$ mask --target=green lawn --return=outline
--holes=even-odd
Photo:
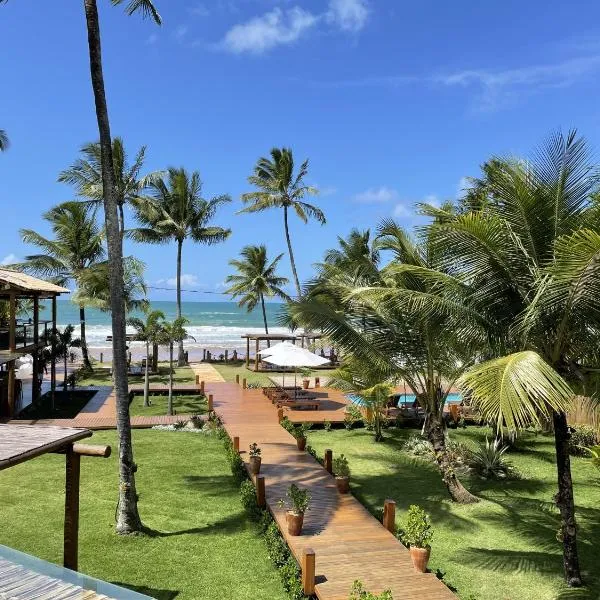
[[[93,375],[78,382],[79,386],[112,386],[113,384],[108,368],[96,369]],[[184,367],[175,367],[174,372],[174,384],[195,383],[195,374],[190,367],[186,366]],[[150,376],[150,383],[163,384],[168,384],[169,368],[168,363],[161,362],[159,365],[159,373]],[[139,376],[131,376],[127,379],[130,385],[142,385],[144,382],[144,375]]]
[[[249,523],[240,504],[239,493],[231,475],[220,440],[199,434],[150,430],[134,430],[134,451],[139,470],[137,476],[140,512],[146,525],[156,531],[154,536],[119,537],[113,532],[117,485],[116,432],[97,432],[91,442],[112,444],[114,454],[108,459],[82,458],[79,570],[87,574],[136,589],[161,600],[215,600],[284,600],[286,596],[281,586],[279,577],[253,524]],[[0,472],[2,490],[0,543],[57,563],[62,562],[62,540],[64,505],[64,456],[47,455]]]
[[[151,394],[150,399],[151,406],[147,407],[143,407],[143,395],[135,395],[130,405],[130,416],[148,416],[167,415],[167,410],[168,396],[164,395],[156,396]],[[173,408],[176,414],[202,414],[207,412],[208,408],[206,398],[201,395],[181,395],[173,394]]]
[[[462,600],[552,600],[556,598],[600,599],[600,571],[598,567],[598,541],[600,537],[600,475],[585,459],[573,458],[572,463],[579,530],[579,546],[582,571],[590,589],[571,596],[562,584],[562,563],[561,548],[555,537],[560,522],[552,501],[556,489],[553,437],[529,435],[523,439],[521,451],[511,451],[509,457],[522,475],[522,479],[498,483],[474,479],[464,481],[483,500],[476,505],[460,506],[450,502],[435,466],[401,451],[402,441],[415,430],[388,429],[385,443],[377,444],[372,441],[372,434],[363,429],[350,431],[336,429],[329,432],[318,430],[309,432],[309,442],[321,455],[325,448],[332,448],[335,456],[342,452],[348,457],[352,471],[352,491],[371,511],[381,508],[386,497],[396,499],[399,524],[410,504],[420,504],[430,513],[435,530],[430,568],[445,570],[447,581],[456,586]],[[454,439],[471,443],[485,439],[486,430],[473,427],[450,433]]]

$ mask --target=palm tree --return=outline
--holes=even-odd
[[[385,410],[388,405],[392,387],[389,370],[382,369],[381,365],[364,358],[351,357],[344,361],[343,366],[333,372],[328,384],[332,387],[353,395],[358,405],[365,409],[368,421],[372,423],[374,432],[374,438],[376,442],[383,441],[382,427],[385,417]]]
[[[25,262],[15,265],[18,269],[51,279],[57,284],[63,286],[73,280],[80,289],[83,285],[83,280],[88,272],[92,272],[104,255],[103,234],[96,222],[95,210],[77,202],[67,202],[54,207],[45,213],[42,218],[50,224],[55,239],[49,239],[30,229],[22,229],[20,232],[23,242],[39,247],[42,253],[26,256]],[[79,305],[81,346],[84,364],[87,368],[91,368],[86,338],[86,322],[85,309],[87,302],[82,298],[72,299]]]
[[[158,337],[161,341],[161,343],[167,345],[169,349],[169,379],[168,402],[168,415],[173,415],[173,376],[174,372],[173,365],[174,343],[183,341],[187,337],[187,333],[185,326],[189,321],[183,317],[177,317],[174,321],[161,323]]]
[[[78,338],[73,338],[74,326],[69,324],[62,331],[55,329],[49,332],[49,336],[48,345],[54,349],[51,357],[53,360],[62,359],[64,367],[64,375],[63,388],[66,392],[68,385],[68,359],[72,348],[76,347],[80,347],[82,341]]]
[[[2,151],[6,151],[8,148],[10,144],[8,136],[5,130],[0,129],[0,152]]]
[[[443,257],[443,261],[461,281],[468,282],[472,292],[466,300],[469,307],[487,318],[490,339],[496,341],[487,357],[495,360],[479,365],[461,380],[485,416],[495,422],[498,428],[518,429],[550,412],[554,430],[559,491],[555,499],[561,515],[560,535],[563,545],[563,562],[568,586],[581,585],[576,539],[576,526],[569,453],[569,432],[566,410],[572,391],[592,396],[597,387],[597,373],[600,361],[597,342],[600,329],[598,261],[600,257],[600,210],[596,201],[599,188],[598,168],[594,166],[585,140],[572,131],[565,137],[560,133],[553,134],[530,160],[495,159],[485,165],[484,176],[477,188],[479,200],[473,210],[470,205],[431,227],[432,243]]]
[[[165,317],[163,312],[155,310],[146,313],[146,317],[145,321],[139,318],[132,317],[128,319],[128,324],[136,329],[136,339],[145,342],[146,348],[145,374],[144,389],[144,407],[149,406],[149,375],[150,345],[160,341],[163,329],[163,321]]]
[[[101,154],[102,187],[109,261],[110,265],[109,281],[113,342],[113,357],[117,411],[117,427],[119,447],[119,497],[116,532],[124,534],[142,531],[142,525],[137,506],[137,494],[135,484],[135,471],[129,414],[129,403],[127,373],[126,334],[126,322],[123,298],[124,278],[123,274],[122,245],[118,215],[118,193],[112,154],[112,142],[103,75],[99,20],[96,0],[83,0],[87,26],[91,79],[94,96]],[[125,9],[128,15],[138,12],[153,19],[159,25],[161,19],[151,0],[130,0]],[[123,0],[112,0],[113,5],[122,4]]]
[[[140,174],[145,158],[146,146],[142,146],[136,154],[133,164],[130,166],[122,138],[116,136],[112,141],[112,152],[121,237],[125,233],[124,205],[128,204],[144,190],[150,182],[160,176],[161,172],[154,172],[140,178]],[[103,199],[103,188],[101,166],[101,149],[99,141],[83,145],[81,149],[82,158],[77,159],[70,167],[59,174],[58,181],[70,184],[74,186],[79,196],[88,199],[89,203],[100,204]]]
[[[170,167],[168,171],[167,179],[157,178],[150,183],[149,188],[150,195],[137,198],[134,202],[137,218],[141,226],[130,232],[131,237],[138,242],[153,243],[167,243],[175,239],[177,246],[176,292],[178,318],[182,316],[181,303],[181,287],[182,249],[184,241],[189,238],[196,242],[207,245],[212,245],[225,241],[229,236],[232,230],[210,225],[218,210],[222,205],[231,201],[230,196],[222,195],[207,201],[201,197],[202,185],[199,173],[195,171],[190,176],[184,168],[176,168]],[[178,365],[182,367],[185,363],[183,340],[179,340]]]
[[[302,200],[305,196],[318,194],[318,189],[304,184],[304,179],[308,173],[308,159],[303,162],[298,173],[294,176],[294,164],[292,150],[288,148],[273,148],[270,153],[271,159],[262,157],[258,160],[254,169],[254,174],[248,178],[249,183],[257,187],[258,191],[242,194],[242,201],[248,205],[239,212],[244,213],[260,212],[272,208],[283,208],[285,233],[292,271],[298,298],[302,294],[290,238],[288,222],[288,210],[294,210],[300,219],[306,224],[309,218],[314,218],[323,225],[327,221],[321,209]]]
[[[282,288],[289,280],[276,274],[277,266],[283,255],[279,255],[269,263],[267,256],[267,250],[265,245],[255,246],[249,246],[243,247],[241,253],[242,260],[232,260],[228,263],[237,269],[238,274],[228,276],[225,282],[233,284],[225,291],[235,298],[240,296],[239,307],[246,306],[248,312],[252,312],[260,301],[262,311],[265,333],[269,334],[265,305],[265,297],[278,297],[286,301],[290,299]]]
[[[462,299],[466,286],[448,274],[437,270],[438,260],[425,237],[419,245],[393,221],[383,221],[378,230],[377,247],[392,254],[392,260],[379,270],[374,265],[368,269],[347,268],[324,263],[325,268],[301,300],[288,304],[289,323],[320,331],[343,351],[347,364],[364,363],[377,371],[377,376],[365,384],[367,388],[394,379],[402,379],[415,395],[426,416],[424,431],[435,450],[435,457],[443,480],[452,499],[461,503],[477,502],[476,498],[465,489],[453,468],[446,444],[446,430],[443,415],[446,398],[458,376],[473,363],[485,338],[477,321],[464,307]]]

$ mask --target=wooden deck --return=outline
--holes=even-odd
[[[215,410],[221,417],[229,435],[239,437],[242,456],[246,461],[248,445],[256,441],[262,450],[262,464],[261,473],[265,478],[267,504],[299,564],[304,550],[310,548],[316,552],[316,595],[321,600],[347,600],[353,581],[360,578],[368,589],[376,593],[391,588],[395,598],[406,600],[450,600],[456,598],[452,592],[432,574],[419,574],[413,569],[409,553],[352,495],[339,495],[333,477],[307,453],[298,451],[295,440],[278,423],[276,409],[260,390],[245,390],[233,383],[212,383],[205,386],[208,392],[213,394]],[[285,511],[277,505],[291,483],[310,488],[312,499],[310,510],[306,513],[303,534],[297,537],[288,536],[285,520]],[[325,411],[305,411],[313,415]]]

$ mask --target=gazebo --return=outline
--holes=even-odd
[[[259,372],[260,357],[259,352],[261,348],[260,345],[262,341],[269,342],[273,342],[290,341],[295,344],[297,339],[296,335],[286,334],[255,334],[248,333],[241,335],[242,339],[246,339],[246,368],[250,368],[250,344],[251,340],[254,341],[255,345],[254,372]]]
[[[69,293],[68,289],[14,270],[0,268],[0,300],[8,304],[8,310],[2,318],[0,326],[0,416],[11,417],[15,416],[16,402],[19,393],[18,384],[15,375],[15,361],[25,355],[32,354],[33,364],[32,402],[39,398],[41,388],[39,379],[40,369],[39,355],[44,345],[49,324],[55,330],[57,314],[56,299],[60,294]],[[32,316],[27,320],[18,320],[18,301],[32,301]],[[51,299],[52,315],[51,320],[39,320],[40,302],[44,299]],[[54,356],[51,362],[51,389],[53,393],[56,386],[56,372]]]

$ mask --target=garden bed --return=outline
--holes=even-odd
[[[44,394],[35,405],[31,404],[18,414],[18,419],[67,419],[74,418],[81,410],[93,397],[97,392],[94,390],[76,390],[56,390],[54,394],[54,407],[52,407],[52,402],[51,391]]]

